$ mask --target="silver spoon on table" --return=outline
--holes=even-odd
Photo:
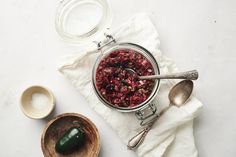
[[[147,125],[144,129],[129,140],[128,143],[127,147],[130,149],[134,149],[138,147],[143,141],[146,135],[158,118],[162,115],[172,106],[180,107],[184,105],[186,105],[185,104],[191,95],[193,88],[193,82],[190,80],[183,80],[174,86],[170,91],[168,96],[170,103],[168,107],[161,111],[157,117],[157,118]]]
[[[156,75],[140,76],[138,76],[137,72],[130,68],[125,68],[126,71],[136,76],[137,77],[139,78],[137,79],[143,80],[158,79],[182,79],[193,80],[197,80],[198,78],[198,72],[197,70],[193,70],[184,72],[174,73],[170,74]]]

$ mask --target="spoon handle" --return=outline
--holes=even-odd
[[[140,79],[144,80],[143,79],[147,80],[152,79],[182,79],[193,80],[197,80],[198,78],[198,72],[197,70],[194,70],[190,71],[182,72],[170,74],[158,75],[140,76],[139,79]]]
[[[148,132],[151,128],[149,125],[148,127],[147,127],[141,131],[129,140],[127,145],[128,149],[132,150],[138,147],[143,141]]]
[[[169,106],[164,109],[159,113],[158,117],[157,117],[149,124],[141,131],[134,136],[129,140],[127,145],[128,149],[132,150],[137,148],[143,141],[147,134],[154,124],[159,118],[159,117],[167,111],[171,106],[171,103]]]

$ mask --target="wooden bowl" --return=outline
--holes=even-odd
[[[66,113],[58,116],[51,120],[46,126],[42,134],[41,141],[41,146],[43,153],[45,157],[97,157],[99,153],[100,149],[100,137],[97,129],[95,125],[87,118],[79,114],[75,113]],[[64,155],[56,152],[55,147],[56,143],[59,139],[67,130],[73,126],[80,126],[82,125],[84,130],[86,134],[86,139],[84,145],[79,149],[67,155]]]

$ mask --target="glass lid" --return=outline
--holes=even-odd
[[[105,33],[106,29],[110,27],[112,17],[111,13],[110,8],[106,0],[64,0],[62,1],[61,1],[57,10],[55,23],[56,29],[59,35],[64,39],[70,42],[77,43],[82,43],[95,41],[100,39],[98,38]]]

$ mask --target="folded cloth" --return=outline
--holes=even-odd
[[[193,96],[184,107],[178,108],[173,106],[164,114],[160,118],[154,125],[141,145],[135,151],[139,157],[159,157],[163,156],[168,157],[196,157],[198,154],[194,143],[193,130],[193,120],[198,114],[203,104],[195,98]],[[114,129],[125,144],[127,144],[128,140],[140,131],[140,123],[135,117],[134,113],[122,113],[107,107],[99,101],[93,90],[91,79],[92,77],[92,69],[96,59],[100,53],[92,53],[96,51],[96,44],[87,47],[90,49],[81,49],[78,54],[72,57],[64,64],[60,67],[59,71],[65,75],[72,83],[75,87],[85,98],[96,112]],[[129,42],[138,44],[144,47],[151,52],[159,63],[161,74],[165,73],[176,72],[177,70],[176,66],[172,60],[163,56],[159,48],[160,42],[156,29],[148,15],[144,13],[140,13],[131,18],[116,30],[111,31],[113,36],[117,42]],[[159,112],[169,105],[168,94],[170,88],[176,82],[168,80],[161,80],[160,89],[156,97],[153,101],[156,105]]]

